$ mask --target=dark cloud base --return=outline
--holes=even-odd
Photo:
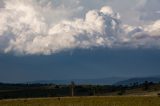
[[[64,79],[81,78],[79,79],[88,78],[100,78],[118,76],[126,77],[143,76],[151,76],[160,74],[160,50],[150,49],[151,50],[145,49],[129,49],[131,50],[125,49],[119,49],[121,50],[115,49],[110,49],[100,48],[102,49],[84,50],[76,50],[67,52],[63,52],[56,54],[48,56],[16,56],[8,54],[8,55],[1,54],[0,57],[0,74],[0,81],[15,82],[23,82],[35,80],[41,80],[60,79]]]

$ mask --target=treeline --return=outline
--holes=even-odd
[[[55,97],[74,96],[98,96],[117,95],[124,95],[131,90],[149,91],[159,91],[160,89],[160,85],[159,83],[155,83],[146,81],[144,83],[140,84],[136,83],[138,82],[128,85],[77,85],[73,82],[69,85],[65,85],[47,84],[10,84],[0,83],[0,99],[19,98],[28,98],[47,97]]]

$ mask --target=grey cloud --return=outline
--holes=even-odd
[[[140,20],[145,21],[154,21],[158,19],[160,19],[160,14],[156,12],[159,11],[160,11],[160,5],[159,7],[160,1],[160,0],[144,0],[145,2],[141,5],[140,6],[138,9],[138,11],[139,11],[141,15],[140,16]]]

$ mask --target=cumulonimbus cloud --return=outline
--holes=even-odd
[[[160,46],[160,21],[157,21],[151,25],[137,26],[124,25],[120,19],[120,15],[112,10],[111,7],[105,6],[98,10],[91,10],[87,12],[84,18],[79,18],[72,20],[61,20],[57,23],[53,22],[54,16],[57,12],[54,12],[53,8],[51,8],[49,2],[45,5],[41,5],[40,1],[35,1],[27,0],[6,0],[4,7],[0,8],[0,52],[6,53],[11,52],[22,54],[43,54],[47,55],[69,49],[80,48],[84,48],[99,47],[104,46],[102,47],[114,48],[118,47],[121,48],[126,47],[133,48],[137,48],[141,47],[146,48],[150,48],[154,47],[159,48]],[[46,15],[50,15],[49,19]],[[53,20],[47,21],[52,18]],[[49,12],[49,14],[46,13]]]

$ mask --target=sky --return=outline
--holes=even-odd
[[[68,79],[85,79],[90,78],[121,77],[136,77],[160,75],[160,11],[159,0],[85,0],[13,0],[0,0],[0,82],[22,82],[38,80]]]

